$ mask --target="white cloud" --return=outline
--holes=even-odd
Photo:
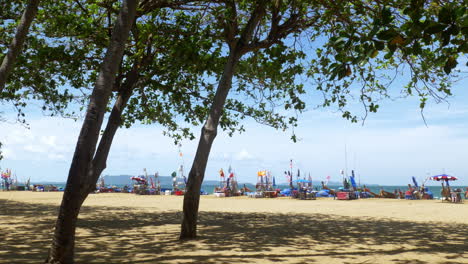
[[[41,136],[40,139],[41,143],[42,143],[48,146],[53,147],[57,146],[56,141],[56,137],[54,136]]]
[[[283,171],[289,169],[289,160],[293,158],[294,170],[300,169],[305,174],[310,173],[315,180],[323,179],[329,174],[335,182],[340,179],[339,170],[348,167],[348,171],[355,169],[362,182],[386,184],[407,184],[413,175],[420,179],[428,174],[438,174],[444,171],[459,177],[462,184],[468,184],[468,169],[464,168],[468,154],[468,124],[468,112],[463,104],[457,102],[451,105],[449,110],[443,105],[429,108],[427,114],[430,127],[425,127],[416,108],[398,104],[394,107],[383,107],[381,112],[371,115],[364,126],[344,120],[335,113],[310,111],[301,116],[295,133],[301,139],[297,144],[290,141],[291,131],[279,131],[248,121],[244,124],[248,130],[243,134],[230,137],[220,131],[213,145],[205,176],[205,180],[217,180],[220,167],[226,170],[230,164],[235,171],[240,181],[251,182],[256,181],[256,171],[268,168],[276,177],[282,177]],[[30,121],[30,131],[19,125],[4,124],[0,133],[0,140],[4,145],[3,150],[5,158],[0,164],[2,168],[12,168],[20,175],[31,175],[42,180],[62,180],[66,179],[82,121],[76,122],[66,119],[42,117]],[[156,126],[142,126],[138,125],[130,129],[119,129],[115,137],[104,174],[141,174],[144,167],[151,174],[157,171],[162,175],[168,175],[183,163],[187,173],[191,167],[199,140],[183,141],[182,148],[183,157],[179,157],[177,148],[171,139],[162,135],[162,130]],[[344,149],[345,143],[347,147],[347,165],[345,164]],[[468,101],[468,96],[461,95],[457,100]]]
[[[23,149],[28,152],[35,153],[39,154],[46,153],[48,152],[44,145],[24,145]]]
[[[238,153],[236,155],[236,160],[246,160],[253,159],[254,157],[254,156],[250,154],[247,150],[243,149]]]
[[[60,154],[53,153],[49,153],[47,156],[47,157],[49,160],[60,161],[66,161],[66,159],[64,155]]]

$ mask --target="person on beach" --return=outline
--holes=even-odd
[[[465,198],[466,199],[468,199],[468,187],[466,187]]]
[[[457,192],[457,189],[452,189],[451,192],[451,201],[452,203],[456,203],[459,202],[459,192]]]

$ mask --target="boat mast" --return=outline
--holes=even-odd
[[[344,145],[345,149],[345,170],[343,178],[344,181],[344,177],[347,177],[348,175],[347,169],[348,171],[347,162],[347,146],[345,141],[345,147]]]
[[[290,187],[293,188],[293,183],[292,185],[293,179],[293,161],[294,160],[290,159],[290,174],[291,172],[290,177]]]

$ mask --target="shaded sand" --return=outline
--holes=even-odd
[[[270,199],[202,197],[200,207],[199,238],[194,241],[179,242],[178,237],[183,197],[165,196],[139,196],[131,194],[91,194],[85,203],[78,222],[76,248],[76,263],[364,263],[433,264],[468,263],[468,204],[452,204],[439,201],[415,201],[372,199],[353,201],[336,201],[327,198],[310,201],[293,200],[288,198]],[[0,192],[0,263],[41,263],[45,258],[52,237],[53,227],[62,193]]]

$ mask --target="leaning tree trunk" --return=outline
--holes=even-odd
[[[182,221],[180,239],[190,239],[196,237],[197,227],[197,222],[199,205],[201,184],[202,184],[208,159],[212,144],[217,134],[217,129],[222,113],[227,96],[232,85],[232,80],[236,64],[238,63],[239,57],[232,51],[225,66],[223,74],[218,86],[210,112],[209,116],[202,129],[199,143],[192,167],[189,173],[186,188],[186,192],[184,196],[183,211],[183,217]]]
[[[30,0],[30,1],[22,15],[21,19],[17,28],[16,33],[9,46],[8,52],[4,58],[0,67],[0,92],[2,92],[5,86],[7,79],[13,68],[13,66],[21,50],[24,43],[29,30],[31,24],[35,17],[37,13],[40,0]]]
[[[95,152],[100,130],[102,124],[105,111],[112,89],[116,74],[122,58],[126,42],[128,38],[130,29],[135,17],[136,9],[138,0],[124,0],[116,24],[114,28],[109,47],[107,51],[96,82],[95,87],[91,96],[85,119],[82,126],[69,172],[66,186],[55,227],[55,231],[52,243],[46,263],[56,263],[65,264],[74,263],[74,251],[75,233],[77,218],[82,204],[88,193],[89,187],[87,185],[86,176],[89,170]]]
[[[102,172],[106,167],[106,163],[115,134],[122,122],[122,113],[126,106],[128,101],[132,94],[135,86],[138,81],[138,71],[136,66],[135,69],[128,74],[126,82],[119,88],[120,92],[116,100],[110,115],[105,129],[101,138],[90,168],[86,179],[88,188],[86,195],[95,190],[97,180],[98,180]]]
[[[202,129],[200,139],[195,157],[189,174],[186,188],[186,192],[184,196],[183,210],[180,239],[194,239],[197,235],[197,224],[201,185],[203,181],[207,163],[213,142],[217,134],[217,129],[224,107],[227,96],[232,85],[232,79],[237,65],[242,55],[248,51],[247,46],[252,38],[255,30],[265,13],[265,0],[259,0],[238,40],[231,39],[229,42],[230,50],[229,56],[224,68],[223,74],[219,82],[209,115]],[[230,28],[233,33],[237,28]]]

